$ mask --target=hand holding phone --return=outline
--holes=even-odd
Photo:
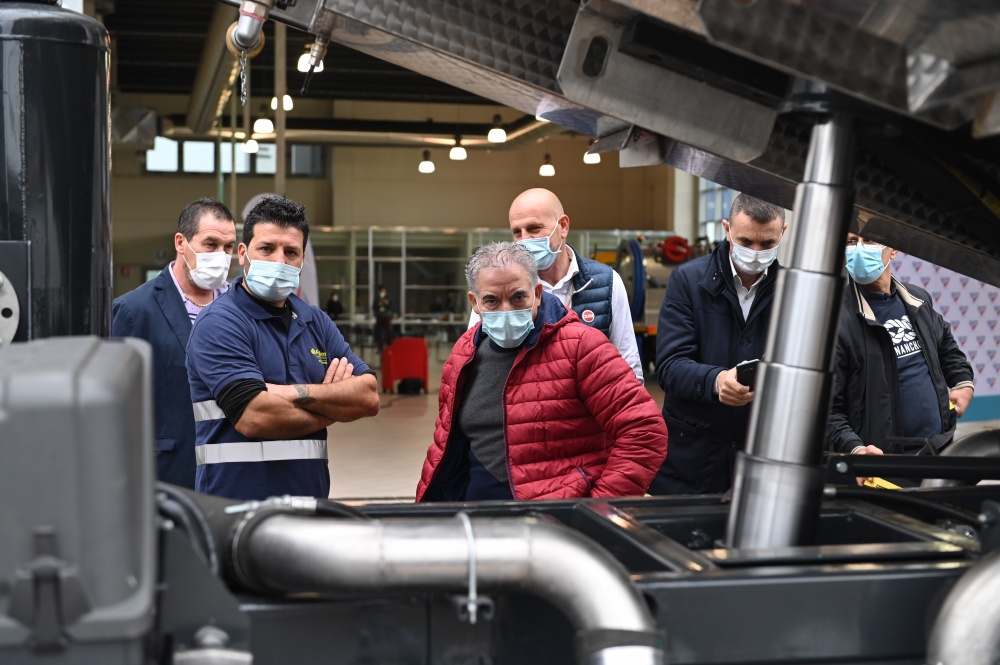
[[[751,391],[754,390],[756,372],[759,362],[758,358],[753,360],[743,361],[736,366],[737,371],[736,376],[737,381],[741,384],[748,387]]]

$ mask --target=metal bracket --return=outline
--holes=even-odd
[[[57,550],[55,532],[51,526],[39,526],[34,529],[34,548],[35,558],[17,570],[8,612],[10,617],[31,628],[30,642],[33,650],[40,652],[62,650],[65,646],[64,627],[72,623],[89,610],[91,606],[83,589],[76,566],[57,558]]]
[[[776,110],[669,69],[661,67],[623,52],[620,47],[632,14],[609,2],[593,0],[582,5],[574,23],[557,75],[558,81],[566,97],[572,101],[605,114],[641,126],[654,133],[680,141],[739,162],[747,162],[760,156],[767,147],[777,115]],[[653,157],[647,154],[641,163]]]
[[[469,592],[467,596],[457,596],[453,598],[459,619],[475,625],[477,621],[477,617],[480,613],[484,620],[491,620],[495,614],[495,603],[491,598],[477,596],[477,585],[475,549],[475,540],[470,518],[466,512],[460,512],[455,515],[463,524],[467,537],[469,560],[469,581],[468,586]]]

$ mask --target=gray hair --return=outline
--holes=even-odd
[[[470,291],[478,298],[479,293],[478,286],[478,278],[481,271],[485,268],[496,268],[500,269],[516,265],[522,267],[528,275],[532,290],[537,287],[539,280],[536,263],[530,251],[522,245],[511,241],[503,242],[492,242],[475,250],[466,267],[465,274]]]
[[[743,213],[759,224],[767,224],[779,217],[783,224],[785,220],[785,210],[781,207],[756,198],[742,192],[733,200],[728,220],[731,223],[736,214]]]

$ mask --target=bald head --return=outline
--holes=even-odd
[[[563,251],[569,229],[569,218],[564,212],[561,203],[553,192],[541,188],[534,188],[521,193],[513,202],[509,211],[509,225],[515,242],[526,242],[534,250],[539,272],[543,279],[553,283],[568,271],[569,263],[568,254]],[[545,250],[545,243],[531,239],[547,239],[548,251]]]
[[[553,192],[543,188],[532,188],[521,193],[512,203],[509,212],[509,220],[513,223],[515,219],[520,219],[530,216],[546,219],[555,220],[562,216],[564,212],[561,202]]]

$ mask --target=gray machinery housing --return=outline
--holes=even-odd
[[[264,20],[279,20],[314,34],[313,62],[332,39],[597,138],[598,151],[618,150],[622,166],[668,163],[795,210],[790,257],[777,285],[767,361],[762,363],[746,452],[741,452],[732,496],[356,507],[294,496],[241,504],[153,482],[148,346],[92,337],[107,332],[109,252],[106,33],[94,22],[43,3],[0,3],[2,137],[7,177],[0,228],[20,259],[0,258],[0,370],[0,663],[332,663],[469,664],[847,663],[985,665],[999,662],[1000,488],[951,485],[1000,478],[1000,462],[983,442],[958,443],[941,457],[823,456],[823,436],[832,382],[830,367],[841,292],[843,238],[857,211],[865,235],[990,283],[1000,284],[997,138],[1000,124],[1000,8],[993,2],[717,0],[534,2],[511,0],[242,0],[240,19],[227,38],[237,52],[257,48]],[[902,492],[858,489],[858,475],[939,479],[926,488]],[[64,122],[67,95],[77,95],[75,120]],[[69,159],[50,159],[56,141]],[[81,284],[83,296],[57,297]]]

